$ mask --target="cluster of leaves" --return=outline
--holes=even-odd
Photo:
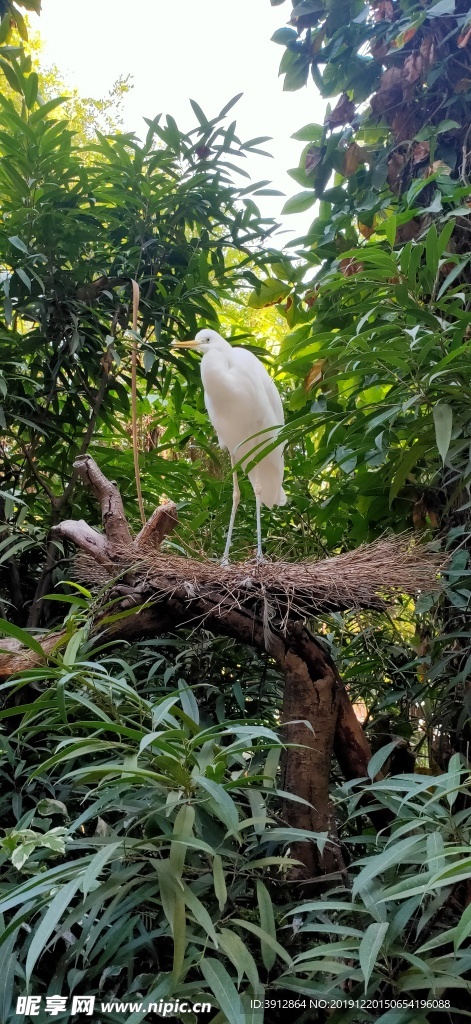
[[[253,678],[252,652],[238,651],[238,692],[229,677],[214,685],[219,672],[227,673],[228,645],[218,652],[210,638],[146,640],[126,656],[93,648],[87,638],[86,599],[71,595],[66,639],[52,652],[49,668],[30,669],[3,687],[11,701],[0,717],[10,730],[2,742],[2,818],[6,831],[0,846],[2,931],[0,953],[6,971],[2,988],[2,1020],[9,1021],[18,995],[29,985],[38,996],[86,992],[106,1002],[123,999],[143,1002],[129,1019],[135,1024],[146,1018],[146,1005],[175,991],[192,1001],[208,1001],[221,1009],[212,1020],[232,1024],[254,1019],[250,1000],[263,999],[265,987],[291,1000],[299,1022],[312,1020],[309,999],[343,1003],[332,1020],[392,1021],[390,1012],[357,1011],[358,1000],[397,1000],[399,1023],[430,1020],[426,1011],[406,1006],[410,998],[434,1002],[438,1010],[447,1007],[446,989],[468,989],[470,913],[449,898],[471,871],[470,811],[466,797],[468,775],[457,755],[442,776],[402,775],[374,784],[374,803],[394,818],[389,835],[355,834],[355,824],[363,822],[363,800],[371,800],[371,781],[391,751],[385,747],[370,761],[369,779],[341,786],[335,794],[343,844],[358,856],[350,866],[353,890],[340,883],[322,898],[294,903],[285,874],[292,863],[285,851],[288,843],[300,838],[324,844],[327,836],[293,832],[280,821],[277,768],[282,747],[272,727],[273,705],[252,704],[263,680]],[[4,622],[3,629],[36,649],[37,640]],[[109,1006],[100,1019],[115,1021],[120,1015]],[[234,715],[234,694],[242,702],[243,717]],[[56,1019],[69,1021],[70,1007]]]
[[[281,746],[269,722],[273,712],[259,704],[260,679],[252,680],[252,654],[240,652],[237,686],[227,677],[216,690],[217,654],[211,642],[168,639],[144,642],[127,659],[95,650],[86,641],[86,619],[80,624],[84,598],[72,597],[66,642],[53,652],[50,668],[29,670],[6,687],[15,700],[0,714],[3,722],[14,726],[2,743],[2,819],[7,832],[0,844],[3,869],[0,908],[2,919],[1,960],[9,966],[2,992],[2,1020],[9,1020],[11,1001],[30,984],[36,993],[84,991],[106,998],[158,998],[176,990],[194,1001],[202,996],[222,1008],[214,1019],[240,1023],[250,998],[261,997],[266,972],[292,965],[292,956],[277,942],[274,909],[262,875],[272,870],[282,890],[290,861],[282,851],[293,835],[276,817],[280,798],[276,778]],[[5,630],[23,639],[35,651],[38,642],[17,628],[3,624]],[[240,700],[239,717],[234,716],[233,699]],[[211,679],[206,674],[208,657],[213,661]],[[199,668],[202,681],[189,687]],[[325,844],[325,834],[310,839]],[[116,1015],[104,1013],[103,1020],[114,1020]]]
[[[405,774],[371,784],[394,744],[384,748],[370,761],[369,779],[339,786],[335,795],[342,845],[353,854],[351,890],[340,881],[320,898],[294,902],[286,874],[292,864],[285,848],[295,839],[325,843],[327,837],[288,830],[280,819],[277,768],[282,747],[272,727],[273,703],[253,705],[260,687],[278,686],[270,668],[264,681],[255,678],[252,652],[237,651],[239,692],[227,676],[230,654],[225,643],[219,652],[210,637],[151,640],[138,645],[132,653],[100,651],[87,640],[86,595],[71,596],[66,638],[52,653],[49,667],[28,670],[2,688],[11,700],[0,716],[10,733],[2,741],[2,883],[0,893],[3,1021],[12,1019],[16,998],[28,986],[40,996],[86,992],[109,1004],[99,1019],[119,1020],[109,1001],[125,999],[143,1003],[129,1018],[135,1024],[145,1019],[147,1004],[176,992],[192,1001],[208,1001],[220,1009],[212,1019],[219,1024],[256,1020],[250,1000],[263,999],[265,990],[290,1001],[300,1024],[312,1020],[311,999],[340,1004],[329,1019],[404,1024],[430,1021],[428,1002],[438,1011],[459,1012],[459,1002],[449,1010],[448,990],[469,990],[471,913],[461,908],[457,893],[471,871],[471,814],[467,800],[468,772],[456,754],[443,775]],[[391,815],[389,835],[364,831],[364,801],[374,798],[376,810]],[[36,649],[37,640],[4,622],[3,629]],[[381,1002],[398,1005],[396,1011],[375,1009]],[[234,696],[241,701],[242,718],[234,713]],[[56,1019],[70,1020],[70,1005]],[[358,1003],[364,999],[370,1006],[359,1014]],[[268,1011],[266,1021],[280,1019]]]
[[[278,29],[273,39],[286,47],[280,68],[286,89],[298,89],[305,83],[310,72],[323,97],[340,96],[333,109],[328,105],[324,125],[308,125],[294,136],[306,142],[299,169],[290,172],[305,191],[289,200],[287,208],[296,211],[310,208],[319,197],[331,204],[330,220],[333,230],[330,259],[351,246],[355,224],[366,238],[382,222],[392,194],[398,201],[416,178],[425,180],[432,187],[423,191],[418,206],[429,207],[435,177],[450,175],[465,180],[468,169],[468,113],[471,83],[469,44],[471,33],[468,4],[459,0],[412,2],[408,0],[360,0],[348,4],[332,0],[306,0],[294,4],[289,28]],[[398,219],[397,240],[403,242],[418,235],[422,221],[411,213]],[[397,211],[405,212],[399,200]]]
[[[14,67],[16,96],[0,98],[0,178],[2,193],[0,249],[3,319],[0,325],[3,442],[2,499],[9,530],[2,535],[1,559],[6,569],[6,598],[13,606],[13,614],[21,623],[30,601],[51,588],[51,578],[39,580],[45,536],[71,497],[70,473],[74,455],[88,450],[95,432],[94,449],[101,465],[116,477],[131,508],[135,496],[129,428],[130,341],[126,333],[129,319],[130,278],[138,280],[141,290],[140,322],[142,449],[142,481],[147,500],[154,507],[165,493],[177,498],[195,486],[189,535],[194,535],[203,520],[210,520],[209,502],[221,488],[221,471],[215,470],[207,421],[200,408],[193,412],[186,403],[200,378],[194,360],[178,360],[168,352],[171,338],[192,336],[205,321],[217,326],[221,299],[254,282],[253,266],[271,257],[258,252],[259,238],[274,226],[260,217],[255,201],[267,182],[235,184],[236,162],[258,147],[259,139],[243,144],[236,137],[234,124],[223,126],[233,100],[212,120],[194,103],[197,127],[183,134],[171,116],[150,120],[144,143],[129,135],[101,136],[85,148],[77,141],[66,117],[60,120],[60,98],[41,103],[34,74],[26,74],[17,60]],[[194,478],[191,447],[185,460],[177,463],[168,453],[185,447],[196,430],[201,451],[208,450],[209,497],[202,478]],[[23,578],[21,558],[26,555],[31,572]],[[58,551],[47,549],[51,566]],[[12,556],[20,560],[12,574]]]

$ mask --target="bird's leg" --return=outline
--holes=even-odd
[[[261,492],[261,487],[258,475],[256,473],[254,488],[256,504],[256,519],[257,541],[257,546],[256,561],[259,562],[263,561],[261,524],[261,500],[260,496]]]
[[[240,499],[240,491],[238,483],[237,473],[234,470],[233,475],[233,494],[231,514],[230,518],[225,547],[221,563],[223,566],[229,564],[229,552],[231,545],[232,535],[236,513]],[[231,464],[234,465],[234,461],[231,457]]]

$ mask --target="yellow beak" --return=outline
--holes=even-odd
[[[171,342],[171,348],[188,349],[196,349],[199,347],[199,343],[194,340],[190,340],[186,341],[175,341]]]

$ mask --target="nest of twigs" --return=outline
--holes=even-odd
[[[162,543],[175,527],[178,519],[176,505],[167,501],[154,511],[137,536],[133,538],[125,516],[121,497],[116,485],[105,477],[93,459],[84,455],[73,466],[101,504],[104,533],[98,533],[82,520],[64,521],[52,530],[54,536],[72,541],[81,553],[75,563],[75,578],[103,590],[105,597],[119,595],[128,606],[177,595],[180,602],[209,602],[213,608],[263,608],[263,620],[275,617],[282,627],[293,614],[297,616],[314,615],[326,611],[366,608],[383,610],[402,594],[413,595],[440,590],[440,574],[446,563],[446,557],[431,551],[409,535],[395,536],[364,545],[353,551],[318,561],[307,560],[293,563],[277,561],[247,562],[224,566],[214,561],[200,561],[174,555],[162,549]]]
[[[199,561],[152,549],[122,549],[114,562],[115,572],[98,564],[88,556],[80,555],[75,562],[75,576],[87,584],[105,588],[123,580],[129,585],[138,584],[140,593],[149,598],[153,594],[160,599],[165,595],[186,594],[189,602],[202,596],[238,607],[272,599],[285,621],[292,612],[298,615],[315,615],[320,612],[361,608],[384,610],[402,594],[413,595],[441,590],[440,574],[446,559],[405,536],[382,539],[349,552],[319,561],[283,562],[246,562],[223,566],[213,561]]]

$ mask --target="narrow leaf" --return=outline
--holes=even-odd
[[[433,407],[433,417],[435,428],[436,441],[438,450],[444,464],[448,452],[451,439],[453,424],[453,410],[447,403],[439,403]]]
[[[272,901],[269,893],[265,885],[261,880],[257,880],[257,898],[259,910],[261,928],[276,941],[276,929]],[[261,951],[263,963],[268,972],[271,970],[276,960],[276,951],[261,938]]]
[[[359,960],[365,983],[365,993],[367,989],[370,977],[375,965],[377,956],[382,946],[387,931],[389,926],[388,922],[378,923],[380,922],[369,925],[360,944],[359,951]]]
[[[233,981],[223,964],[215,958],[205,958],[200,965],[202,973],[227,1020],[228,1024],[244,1024],[245,1016],[241,1000]]]
[[[25,972],[28,985],[36,962],[43,952],[55,928],[65,911],[69,906],[82,881],[82,875],[66,883],[56,894],[49,905],[48,909],[36,928],[28,951]]]

